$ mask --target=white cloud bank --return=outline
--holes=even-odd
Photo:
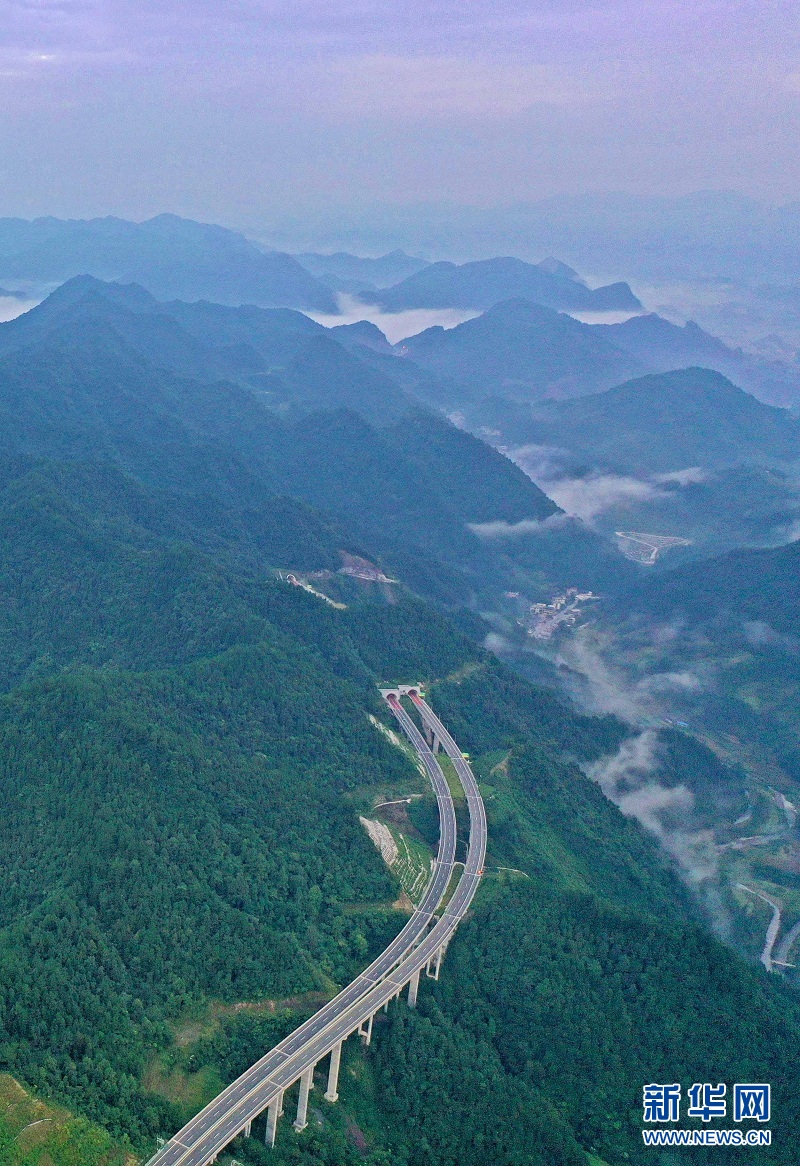
[[[545,533],[564,526],[569,520],[569,516],[565,514],[553,514],[544,519],[530,518],[511,523],[504,520],[497,520],[485,523],[468,523],[468,529],[483,539],[509,539]]]
[[[618,806],[622,813],[639,821],[643,827],[656,836],[667,851],[676,861],[689,884],[696,888],[700,884],[716,879],[718,868],[717,854],[712,831],[696,829],[693,820],[695,800],[692,791],[683,785],[668,787],[661,784],[657,778],[661,749],[657,734],[652,730],[647,730],[623,741],[615,754],[584,766],[587,776],[598,783],[606,796]]]
[[[666,498],[668,493],[651,481],[615,474],[594,473],[582,478],[564,478],[538,484],[566,513],[588,522],[606,511],[625,504],[655,501]]]
[[[393,345],[436,325],[450,329],[481,314],[480,312],[455,309],[411,309],[395,313],[384,313],[377,305],[365,304],[353,296],[340,292],[337,297],[340,313],[336,315],[306,312],[310,318],[328,328],[366,320],[376,325]]]
[[[707,480],[709,474],[700,467],[694,466],[640,478],[635,476],[598,471],[579,476],[569,473],[567,467],[573,456],[566,450],[551,446],[529,445],[503,451],[513,461],[567,514],[589,523],[601,514],[621,506],[665,500],[671,492],[665,487],[676,486],[680,488]]]
[[[37,305],[40,301],[35,299],[29,300],[25,300],[12,296],[0,296],[0,322],[7,322],[14,319],[28,311]]]

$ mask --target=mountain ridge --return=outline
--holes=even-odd
[[[385,312],[416,308],[453,308],[485,310],[500,302],[515,298],[524,298],[551,308],[579,311],[640,310],[642,305],[626,283],[618,283],[592,290],[564,272],[570,270],[560,263],[555,267],[545,259],[546,266],[530,264],[512,257],[501,257],[490,260],[479,260],[459,265],[446,261],[434,263],[372,298]]]
[[[116,218],[85,220],[0,220],[0,279],[36,288],[59,283],[77,275],[88,274],[108,280],[140,283],[161,300],[210,298],[233,304],[252,302],[266,306],[291,306],[336,313],[337,309],[333,294],[287,253],[263,251],[237,232],[211,224],[205,224],[164,213],[140,224]]]

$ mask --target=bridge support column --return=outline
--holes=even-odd
[[[324,1095],[326,1100],[334,1104],[338,1099],[338,1079],[342,1047],[342,1042],[339,1042],[331,1051],[327,1088]]]
[[[252,1121],[248,1121],[245,1126],[242,1132],[243,1136],[247,1137],[251,1137],[251,1131]]]
[[[302,1075],[300,1079],[300,1092],[298,1102],[297,1115],[294,1124],[294,1128],[299,1132],[306,1128],[307,1122],[307,1115],[308,1099],[309,1093],[313,1085],[313,1078],[314,1066],[310,1066]]]
[[[371,1039],[374,1015],[371,1015],[366,1022],[366,1027],[362,1026],[359,1026],[359,1035],[361,1035],[363,1043],[365,1047],[370,1045]]]
[[[283,1094],[281,1093],[270,1102],[267,1112],[267,1123],[265,1139],[265,1144],[274,1148],[278,1119],[283,1111]]]
[[[433,730],[431,730],[432,744],[432,751],[435,755],[440,751],[441,745],[439,739]]]
[[[438,949],[435,955],[429,962],[427,969],[427,975],[431,978],[433,978],[438,981],[442,959],[444,952],[444,947]]]
[[[409,983],[408,1002],[409,1007],[413,1008],[416,1007],[418,988],[419,987],[420,971],[418,970],[413,974]]]

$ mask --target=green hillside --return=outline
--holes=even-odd
[[[581,455],[591,454],[593,464],[609,464],[640,472],[667,472],[691,466],[710,468],[750,461],[772,463],[796,459],[800,427],[786,410],[766,405],[734,385],[720,373],[702,368],[690,368],[642,377],[603,392],[573,400],[538,404],[526,440],[563,445]]]
[[[423,778],[392,738],[376,689],[379,681],[423,680],[461,747],[472,752],[485,795],[490,831],[486,878],[471,918],[453,941],[439,986],[424,985],[417,1015],[400,1003],[378,1024],[371,1052],[348,1048],[339,1109],[315,1099],[313,1121],[300,1139],[285,1121],[273,1156],[254,1138],[234,1148],[238,1161],[338,1166],[580,1165],[589,1151],[612,1164],[643,1162],[636,1107],[648,1080],[734,1079],[744,1073],[775,1082],[775,1147],[757,1160],[789,1165],[798,1100],[792,1077],[800,1025],[795,993],[718,943],[654,837],[608,802],[580,766],[616,751],[628,730],[613,718],[589,718],[515,675],[481,648],[489,627],[474,612],[480,598],[520,580],[545,589],[569,571],[596,570],[606,545],[564,522],[503,542],[469,525],[546,518],[553,506],[501,455],[440,419],[414,412],[382,427],[345,408],[286,419],[241,384],[189,380],[149,363],[115,332],[75,330],[7,356],[0,371],[3,461],[0,467],[0,765],[4,803],[0,837],[0,1066],[45,1099],[64,1104],[140,1156],[368,961],[404,923],[400,887],[357,820],[378,803],[416,797],[396,811],[421,854],[436,825]],[[730,766],[676,734],[665,751],[664,780],[737,792]],[[335,574],[343,550],[397,570],[399,584],[362,584]],[[320,596],[281,580],[279,568],[309,575]]]
[[[436,325],[396,346],[401,354],[444,382],[444,392],[450,394],[453,406],[473,403],[476,416],[484,416],[486,396],[497,396],[507,401],[530,403],[550,396],[567,397],[606,389],[642,372],[647,366],[614,345],[601,331],[529,298],[519,299],[506,296],[482,315],[448,330]],[[453,382],[459,388],[456,393],[446,387]]]
[[[332,339],[296,329],[295,313],[283,313],[267,327],[257,310],[219,308],[206,330],[218,343],[198,351],[196,335],[184,327],[188,313],[199,330],[207,310],[201,305],[164,305],[183,319],[167,318],[170,360],[165,360],[164,318],[138,310],[142,293],[93,282],[89,293],[76,280],[71,292],[62,288],[30,315],[27,346],[20,347],[16,321],[0,325],[0,411],[0,454],[12,462],[18,457],[110,462],[153,488],[176,495],[194,512],[183,524],[211,527],[216,538],[241,540],[270,555],[269,566],[331,567],[330,560],[309,562],[315,543],[330,542],[308,516],[310,547],[288,563],[285,540],[277,563],[280,523],[268,521],[277,497],[298,499],[324,514],[342,549],[357,552],[366,546],[415,590],[453,606],[474,602],[484,606],[504,590],[523,587],[537,597],[553,586],[604,587],[629,566],[613,546],[594,532],[574,526],[558,531],[516,530],[512,539],[491,546],[471,528],[474,523],[539,519],[553,513],[553,502],[504,456],[470,434],[460,432],[439,414],[421,411],[390,378],[353,357]],[[267,374],[220,380],[216,357],[232,334],[252,333],[255,348],[273,325],[292,352]],[[196,367],[209,355],[205,374]]]
[[[5,1166],[133,1166],[134,1158],[121,1147],[115,1145],[107,1133],[61,1108],[45,1103],[20,1086],[14,1078],[0,1073],[0,1162]]]

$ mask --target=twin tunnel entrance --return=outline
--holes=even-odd
[[[401,696],[416,697],[424,697],[424,691],[422,685],[398,685],[393,687],[380,689],[381,696],[389,702],[393,699],[398,700]]]

